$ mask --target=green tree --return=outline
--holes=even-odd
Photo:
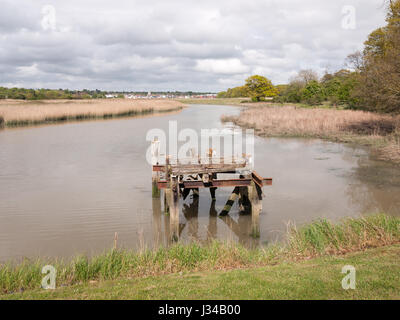
[[[339,105],[337,104],[352,106],[354,103],[352,96],[353,89],[357,83],[358,73],[343,69],[333,74],[326,73],[320,82],[323,87],[326,98],[329,101],[334,105]]]
[[[325,94],[324,90],[322,86],[318,81],[312,80],[306,86],[302,92],[302,101],[306,102],[308,104],[313,105],[317,105],[322,103],[325,99]]]
[[[274,97],[278,95],[278,90],[273,85],[271,81],[266,78],[262,76],[256,75],[249,77],[246,81],[246,88],[249,95],[252,99],[254,101],[259,101],[265,99],[265,97]]]
[[[399,61],[400,51],[400,0],[391,1],[386,20],[388,25],[373,32],[369,37],[365,44],[362,67],[358,74],[358,83],[355,87],[352,97],[356,103],[355,107],[359,109],[381,112],[400,113],[400,65]]]
[[[385,28],[379,28],[371,33],[368,38],[364,43],[365,46],[364,53],[370,55],[380,55],[380,56],[384,55],[386,46],[386,37],[387,29]]]
[[[221,91],[223,92],[219,92],[217,95],[217,98],[226,98],[227,92],[225,91]]]

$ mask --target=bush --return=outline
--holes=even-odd
[[[311,81],[305,88],[302,93],[302,101],[303,101],[310,105],[317,105],[322,103],[325,99],[325,95],[323,87],[321,86],[319,82],[315,81]]]

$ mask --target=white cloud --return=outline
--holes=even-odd
[[[206,59],[202,60],[196,60],[196,70],[203,72],[219,74],[228,74],[226,75],[235,74],[246,73],[249,71],[249,67],[242,64],[239,59]]]
[[[89,0],[85,1],[73,0],[3,0],[0,15],[0,85],[13,84],[26,87],[42,86],[52,88],[94,88],[116,90],[193,90],[216,91],[241,84],[248,75],[258,73],[267,76],[275,83],[285,83],[294,72],[302,68],[312,68],[320,72],[328,65],[333,69],[342,67],[346,56],[361,47],[369,32],[384,24],[384,10],[381,6],[381,0],[340,0],[334,1],[256,0],[218,1],[172,0],[168,1],[136,0]],[[342,29],[342,8],[346,5],[354,6],[356,10],[357,27],[353,30]],[[50,30],[42,30],[43,8],[47,5],[54,6],[56,21],[50,19]]]
[[[36,63],[30,66],[21,66],[17,67],[17,75],[24,77],[29,76],[27,77],[32,77],[37,76],[40,72],[39,68],[38,70],[38,66]]]

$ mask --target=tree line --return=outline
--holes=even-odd
[[[12,88],[0,87],[0,99],[8,99],[31,100],[43,100],[66,99],[99,99],[106,98],[106,95],[112,93],[115,97],[124,98],[126,94],[131,94],[147,96],[148,92],[140,91],[111,91],[113,92],[106,91],[102,91],[98,89],[94,90],[85,89],[81,90],[76,90],[60,89],[56,90],[52,89],[38,89]],[[191,96],[211,94],[211,92],[196,92],[190,91],[186,92],[176,91],[165,91],[167,92],[158,91],[151,94],[162,95],[162,94],[176,96]]]
[[[27,100],[64,99],[82,99],[101,98],[105,98],[105,93],[98,90],[84,90],[80,91],[66,90],[61,89],[57,90],[47,89],[34,89],[16,88],[12,88],[0,87],[0,99],[14,99]]]
[[[400,113],[400,0],[388,1],[386,24],[387,25],[372,32],[364,44],[364,50],[349,55],[346,60],[347,69],[343,69],[333,73],[327,72],[320,78],[318,74],[312,70],[302,70],[290,80],[289,84],[273,86],[267,78],[256,76],[249,78],[244,86],[238,87],[219,93],[218,97],[224,98],[251,97],[253,101],[260,101],[271,96],[275,102],[286,103],[301,103],[312,105],[329,104],[333,106],[345,106],[346,108],[364,110],[377,112]],[[258,89],[256,90],[248,84],[249,79],[258,82]]]

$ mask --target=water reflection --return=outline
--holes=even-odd
[[[377,160],[370,154],[366,157],[360,157],[357,161],[357,166],[352,172],[348,174],[349,185],[347,189],[349,196],[349,200],[352,206],[359,206],[360,213],[391,213],[389,214],[400,216],[400,171],[398,166]]]
[[[178,222],[179,238],[182,239],[184,232],[185,234],[183,241],[211,242],[220,238],[222,232],[229,231],[226,240],[236,241],[247,247],[254,247],[260,244],[260,239],[251,237],[252,225],[251,213],[240,210],[240,205],[235,206],[236,210],[232,210],[231,215],[220,215],[222,208],[217,208],[217,200],[210,201],[207,219],[206,232],[200,232],[204,219],[199,219],[199,210],[200,196],[193,195],[186,200],[182,200],[179,206],[181,213]],[[172,221],[168,212],[162,204],[164,201],[164,191],[162,191],[160,198],[152,198],[153,220],[153,242],[155,247],[167,246],[175,242],[171,232],[175,228],[174,221]],[[219,232],[218,228],[226,230]]]

